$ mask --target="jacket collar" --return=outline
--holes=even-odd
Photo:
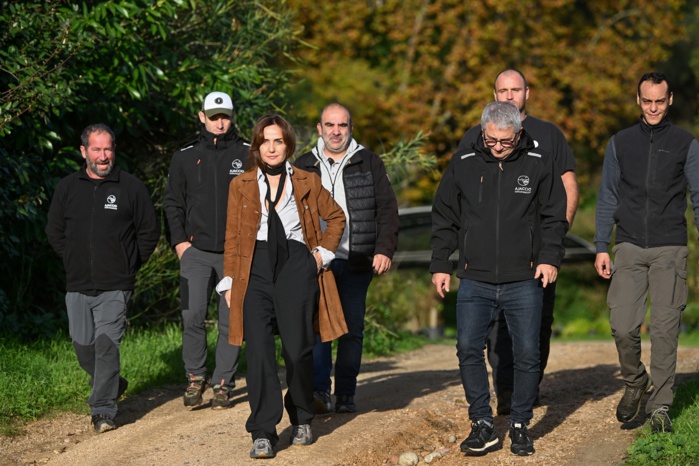
[[[312,150],[316,160],[320,162],[327,162],[328,157],[325,155],[324,150],[325,145],[323,139],[319,138],[316,145]],[[364,149],[364,147],[360,144],[353,138],[352,139],[345,154],[344,158],[350,159],[346,163],[352,163],[351,157],[356,153]],[[317,165],[317,162],[314,161],[310,166]]]
[[[100,179],[96,179],[92,178],[87,174],[86,169],[86,164],[82,164],[84,165],[78,171],[80,180],[81,179],[87,180],[95,182],[104,181],[109,181],[118,182],[120,178],[120,174],[121,170],[118,166],[115,165],[112,170],[107,177]]]
[[[482,129],[477,139],[477,140],[473,145],[474,150],[488,162],[509,162],[518,159],[521,155],[530,151],[535,147],[533,140],[529,134],[523,129],[522,130],[521,137],[511,154],[504,159],[498,159],[492,155],[490,148],[486,147],[483,141],[483,136]]]
[[[231,146],[240,139],[233,125],[229,129],[226,133],[219,135],[214,134],[206,130],[203,124],[199,138],[199,140],[207,149],[222,149]],[[217,142],[214,144],[214,139]]]
[[[260,195],[258,181],[259,173],[259,168],[256,167],[246,171],[237,177],[242,183],[240,193],[250,202],[254,202],[256,206],[260,204],[259,195]],[[310,186],[307,180],[311,174],[303,170],[296,170],[287,160],[287,169],[293,183],[294,195],[297,199],[303,198],[310,190]],[[313,176],[318,176],[314,174]]]
[[[644,134],[650,135],[652,133],[657,134],[665,130],[671,126],[671,121],[667,115],[656,125],[649,125],[644,119],[642,114],[639,119],[639,123],[641,131]]]

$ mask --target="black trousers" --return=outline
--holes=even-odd
[[[313,357],[312,352],[315,341],[313,318],[318,306],[319,294],[316,262],[305,244],[290,239],[289,244],[289,258],[274,283],[266,242],[257,241],[254,253],[250,278],[243,304],[244,336],[246,342],[248,395],[251,412],[245,426],[253,439],[268,438],[274,446],[278,441],[276,427],[283,415],[282,390],[277,371],[275,348],[275,334],[279,333],[282,345],[282,355],[286,368],[287,393],[284,398],[284,404],[292,425],[310,424],[314,416],[313,395]]]
[[[510,396],[513,391],[514,379],[514,362],[512,346],[512,342],[503,312],[501,312],[495,321],[487,339],[487,348],[488,360],[492,370],[494,388],[497,396]],[[550,352],[550,343],[554,318],[555,293],[557,281],[549,284],[544,289],[539,347],[540,351],[540,369],[539,384],[542,381]]]

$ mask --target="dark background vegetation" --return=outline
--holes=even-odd
[[[48,245],[44,232],[48,204],[58,179],[80,167],[79,135],[86,125],[103,121],[117,132],[117,163],[146,182],[159,209],[171,153],[197,136],[197,112],[205,94],[216,89],[231,93],[236,105],[238,130],[245,137],[257,117],[269,111],[282,112],[295,124],[303,145],[312,144],[319,110],[331,100],[338,99],[351,108],[357,140],[382,154],[389,165],[402,206],[429,204],[442,169],[464,131],[478,122],[483,105],[492,99],[492,79],[503,68],[513,66],[527,74],[531,91],[529,113],[557,123],[566,134],[576,154],[582,197],[574,232],[592,240],[595,196],[604,147],[611,134],[635,122],[639,112],[635,102],[636,83],[642,72],[664,70],[674,85],[675,101],[670,114],[674,121],[691,132],[697,128],[699,57],[698,0],[660,2],[543,0],[521,1],[374,0],[340,4],[302,0],[86,1],[51,0],[22,2],[0,1],[0,238],[0,333],[31,341],[65,328],[63,265]],[[400,328],[420,329],[426,325],[428,308],[443,305],[434,300],[427,271],[409,271],[378,278],[371,290],[370,327],[385,337]],[[582,264],[562,270],[556,332],[564,336],[608,333],[604,296],[606,284],[596,279],[591,264]],[[179,320],[178,263],[164,240],[140,273],[131,313],[131,325],[147,327]],[[699,311],[690,302],[684,321],[688,332],[697,328]],[[698,289],[695,260],[690,269],[692,298]]]

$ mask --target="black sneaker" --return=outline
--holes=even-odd
[[[257,459],[272,458],[276,457],[273,448],[269,439],[263,438],[259,438],[254,441],[252,450],[250,452],[250,458]]]
[[[357,409],[354,401],[354,397],[349,395],[336,395],[336,402],[335,409],[336,413],[356,413]]]
[[[641,388],[634,388],[626,387],[623,395],[617,407],[616,415],[619,422],[626,423],[630,422],[636,418],[640,410],[643,395],[650,389],[651,383],[650,377],[649,376]]]
[[[460,447],[462,452],[482,452],[495,445],[498,443],[499,439],[492,423],[484,419],[480,419],[472,423],[472,430],[468,437],[461,443]]]
[[[95,433],[102,433],[113,430],[117,427],[114,422],[107,414],[98,414],[91,417],[91,421],[94,427]]]
[[[651,431],[654,433],[673,433],[672,423],[669,417],[668,412],[668,406],[663,406],[655,410],[654,410],[650,417],[650,421]]]
[[[208,382],[205,376],[194,376],[193,374],[189,374],[188,379],[189,384],[184,395],[184,403],[185,407],[194,407],[199,405],[203,402],[202,395],[205,390],[206,390]]]
[[[330,393],[326,392],[322,390],[316,390],[313,394],[315,410],[316,414],[327,414],[332,412],[332,406]]]
[[[527,427],[521,423],[512,423],[509,434],[511,439],[511,453],[520,456],[525,456],[532,455],[535,451],[533,444],[528,434]]]
[[[233,402],[231,390],[228,386],[224,385],[223,379],[221,384],[217,384],[213,386],[213,390],[212,409],[216,410],[227,409],[233,406]]]
[[[118,400],[124,394],[127,389],[129,384],[128,380],[122,377],[119,377],[118,391],[116,399]]]
[[[291,445],[299,445],[304,446],[311,445],[314,440],[310,424],[306,424],[302,425],[294,425],[292,428],[291,441]]]

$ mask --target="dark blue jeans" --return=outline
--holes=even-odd
[[[492,411],[490,407],[490,391],[484,354],[487,335],[499,313],[503,311],[513,342],[514,368],[514,382],[510,420],[527,425],[533,416],[532,407],[536,396],[539,379],[539,338],[543,292],[543,288],[539,280],[531,280],[502,284],[492,284],[465,279],[462,279],[458,290],[456,310],[457,324],[457,355],[459,359],[460,374],[469,406],[469,416],[471,420],[488,419],[492,421]]]
[[[366,299],[369,286],[373,277],[373,271],[352,271],[347,260],[336,259],[331,262],[330,267],[336,281],[345,319],[349,332],[338,339],[337,354],[335,365],[335,395],[345,395],[354,396],[361,364],[363,343],[364,319],[366,311]],[[314,390],[327,392],[331,392],[332,350],[331,342],[322,343],[318,336],[313,350],[314,368]]]

